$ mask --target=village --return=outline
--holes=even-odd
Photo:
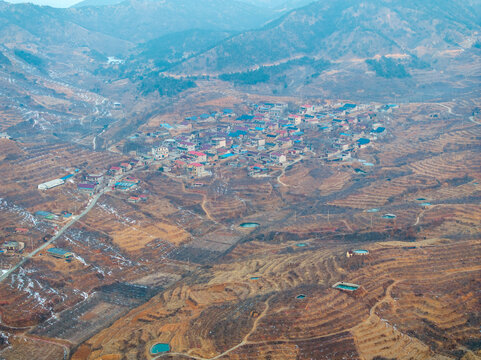
[[[339,161],[356,161],[354,157],[357,150],[370,146],[379,138],[385,135],[386,128],[384,117],[376,116],[381,112],[391,112],[397,105],[360,105],[348,103],[340,103],[332,105],[302,105],[296,113],[290,113],[286,103],[250,104],[250,113],[238,115],[231,109],[225,109],[220,112],[187,117],[179,124],[162,123],[160,130],[152,133],[138,133],[128,139],[141,144],[140,149],[132,152],[139,161],[161,163],[159,171],[193,179],[212,176],[217,166],[225,166],[248,169],[248,175],[254,177],[271,176],[273,172],[280,170],[306,157],[318,158],[326,162]],[[358,159],[365,167],[373,164]]]
[[[154,169],[167,176],[178,178],[194,187],[204,185],[201,179],[211,177],[221,168],[225,166],[247,171],[249,177],[269,177],[306,158],[315,158],[325,162],[357,163],[354,171],[365,173],[363,169],[375,165],[364,160],[356,158],[356,151],[371,146],[386,133],[386,120],[390,117],[381,115],[389,114],[396,105],[338,103],[323,105],[301,105],[295,113],[290,112],[286,103],[249,104],[250,113],[237,115],[232,109],[186,117],[180,124],[163,123],[158,131],[151,133],[138,132],[127,139],[141,144],[136,151],[129,151],[130,159],[93,173],[80,169],[70,169],[68,175],[39,184],[38,191],[46,191],[70,183],[74,186],[77,192],[90,198],[104,191],[118,191],[127,193],[126,200],[131,203],[147,201],[148,197],[140,188],[140,180],[131,173],[139,169]],[[56,214],[46,211],[37,211],[34,217],[51,225],[52,231],[42,239],[46,242],[57,231],[76,215],[66,211]],[[22,241],[7,241],[2,246],[2,255],[21,254],[26,246]]]

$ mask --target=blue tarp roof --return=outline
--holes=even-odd
[[[63,249],[57,248],[50,248],[52,249],[48,249],[47,252],[50,253],[58,255],[63,256],[66,254],[71,253],[68,251]]]
[[[73,174],[68,174],[70,175],[67,175],[59,179],[66,181],[64,180],[66,180],[74,176]]]
[[[234,154],[228,153],[218,156],[223,159],[233,156],[234,156]]]
[[[36,217],[37,216],[44,217],[51,215],[51,213],[46,211],[39,211],[35,212]]]
[[[128,182],[118,182],[114,185],[120,187],[131,187],[135,185],[136,185],[136,184]]]
[[[245,131],[241,130],[237,130],[234,132],[229,133],[229,136],[232,137],[239,137],[241,135],[245,135],[248,133]]]
[[[247,115],[245,114],[237,118],[237,120],[250,120],[254,118],[254,116],[252,115]]]

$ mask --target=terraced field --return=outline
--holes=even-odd
[[[466,339],[479,339],[477,313],[480,305],[476,279],[481,273],[478,257],[481,251],[481,243],[478,239],[460,242],[430,242],[410,250],[395,243],[387,243],[382,247],[373,248],[370,256],[361,260],[344,258],[342,246],[327,247],[316,241],[309,243],[308,249],[285,254],[285,244],[275,247],[276,253],[267,255],[261,247],[259,253],[252,252],[252,245],[246,244],[251,250],[248,256],[230,260],[177,285],[130,314],[86,343],[81,350],[84,355],[90,349],[90,358],[119,354],[141,358],[148,357],[148,350],[154,342],[168,342],[172,348],[172,355],[163,358],[184,358],[203,359],[220,358],[239,359],[256,354],[260,357],[270,354],[280,359],[301,358],[373,358],[377,356],[424,359],[450,358],[461,349],[467,354],[477,350],[466,346]],[[330,288],[337,280],[346,280],[362,285],[364,292],[358,297]],[[138,343],[131,333],[137,333],[142,342]],[[460,298],[466,299],[461,303],[452,302]],[[297,299],[298,294],[304,294],[305,298]]]
[[[352,171],[361,165],[356,162],[341,167],[332,163],[319,173],[314,163],[297,164],[280,176],[250,184],[238,174],[223,174],[222,181],[213,182],[206,192],[192,193],[180,184],[172,182],[171,203],[196,209],[189,218],[196,223],[202,216],[211,217],[209,226],[228,224],[252,221],[261,224],[257,229],[239,230],[240,243],[222,255],[229,238],[237,235],[220,229],[197,236],[188,244],[214,252],[218,241],[216,261],[199,268],[195,272],[83,344],[74,358],[154,358],[148,351],[154,343],[170,343],[171,352],[157,358],[176,359],[236,359],[259,358],[284,359],[474,359],[479,357],[479,287],[481,243],[480,234],[479,182],[481,167],[478,153],[480,129],[477,125],[456,122],[434,105],[415,105],[400,111],[400,122],[391,125],[393,137],[384,139],[373,148],[360,150],[356,155],[359,159],[370,159],[375,165],[364,173]],[[361,285],[361,290],[352,294],[333,289],[332,285],[340,280]],[[346,251],[355,247],[369,249],[369,256],[346,258]],[[435,124],[424,115],[427,111],[439,114],[439,119]],[[383,214],[396,214],[394,219],[383,218]],[[227,194],[236,194],[225,202]],[[163,190],[166,184],[157,183]]]
[[[0,294],[12,294],[7,301],[0,302],[1,320],[11,326],[36,325],[54,312],[66,309],[75,313],[86,332],[76,337],[64,328],[72,347],[104,326],[109,326],[76,348],[72,359],[154,359],[149,350],[155,343],[169,343],[172,351],[157,358],[184,359],[431,359],[475,359],[480,356],[479,335],[481,227],[481,161],[478,155],[480,127],[473,123],[458,123],[435,104],[402,106],[396,119],[389,124],[389,135],[380,139],[370,148],[355,150],[352,162],[326,163],[317,158],[304,160],[286,169],[273,172],[271,177],[251,178],[244,169],[217,166],[201,188],[177,176],[141,168],[135,175],[142,181],[135,191],[146,195],[148,200],[133,204],[126,200],[135,192],[113,191],[101,197],[94,209],[55,243],[76,253],[76,259],[71,263],[38,255],[15,277],[0,287]],[[34,145],[0,141],[0,167],[19,166],[33,173],[29,177],[19,171],[6,173],[8,185],[0,196],[19,211],[0,209],[0,225],[11,239],[19,237],[11,229],[19,223],[31,228],[28,236],[39,240],[42,230],[28,224],[28,214],[38,209],[56,211],[87,204],[88,197],[77,193],[72,183],[45,193],[36,191],[38,182],[65,175],[70,168],[81,167],[93,172],[124,159],[115,153],[93,153],[72,145],[56,144]],[[95,322],[111,311],[117,318],[132,306],[114,296],[83,312],[78,310],[106,287],[122,287],[119,281],[154,288],[157,295],[111,324]],[[352,294],[331,288],[339,280],[362,285]],[[346,252],[355,248],[369,249],[368,255],[346,258]],[[257,228],[240,228],[242,222],[256,222]],[[54,358],[63,347],[51,344]],[[425,112],[439,114],[435,122]],[[368,168],[357,158],[374,163]],[[16,311],[18,303],[26,311]],[[88,330],[89,321],[97,327]]]
[[[13,108],[7,107],[3,107],[1,108],[0,109],[0,120],[1,118],[0,127],[0,132],[2,132],[9,128],[9,127],[14,126],[22,122],[23,118],[19,111]]]

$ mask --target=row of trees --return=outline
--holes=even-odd
[[[270,66],[262,66],[257,69],[243,72],[231,73],[223,74],[219,76],[220,80],[232,82],[237,85],[253,85],[267,82],[275,78],[281,78],[285,72],[294,67],[299,66],[308,66],[312,68],[316,76],[320,75],[321,72],[325,70],[331,65],[329,61],[322,59],[315,59],[307,57],[303,57],[298,59],[288,61],[278,65]]]

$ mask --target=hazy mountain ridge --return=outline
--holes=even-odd
[[[10,44],[15,47],[27,45],[29,47],[37,49],[48,46],[59,46],[68,48],[87,47],[108,52],[110,51],[114,52],[124,50],[129,47],[129,43],[116,37],[89,30],[71,21],[64,13],[62,9],[57,9],[49,7],[42,7],[30,4],[19,4],[15,5],[0,1],[0,41],[4,44]]]
[[[108,6],[72,8],[64,10],[64,14],[72,21],[88,29],[100,32],[131,41],[140,42],[147,41],[169,33],[178,32],[193,29],[221,30],[225,31],[244,30],[260,27],[268,21],[276,17],[277,13],[272,10],[260,8],[240,1],[204,0],[205,1],[189,0],[177,1],[171,0],[159,1],[137,0],[129,0],[119,4]]]
[[[426,55],[430,57],[436,53],[458,46],[479,31],[480,27],[477,21],[479,12],[479,2],[466,3],[461,1],[392,1],[376,0],[365,2],[346,0],[334,2],[322,0],[292,11],[260,29],[246,32],[228,39],[215,48],[183,64],[182,71],[202,71],[219,72],[236,71],[264,64],[274,63],[298,56],[309,55],[335,60],[346,57],[356,57],[365,58],[393,53],[405,54],[416,53],[420,56]]]
[[[172,63],[178,62],[205,51],[216,45],[225,39],[235,34],[234,32],[211,30],[192,29],[181,32],[171,33],[149,41],[138,46],[139,55],[134,56],[137,58],[153,60],[159,67],[168,66]]]
[[[85,0],[71,6],[74,8],[77,8],[89,6],[102,6],[118,4],[126,0]]]

